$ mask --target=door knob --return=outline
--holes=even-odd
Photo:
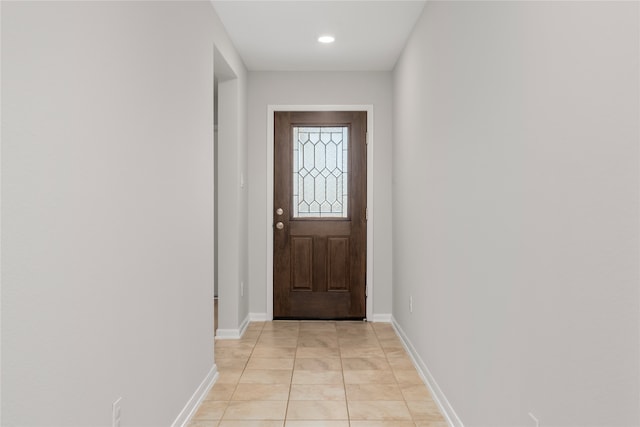
[[[278,230],[282,230],[284,227],[284,226],[283,222],[278,222],[276,223],[276,227]]]
[[[281,215],[283,214],[283,210],[282,208],[278,208],[276,211],[276,214],[280,216]]]

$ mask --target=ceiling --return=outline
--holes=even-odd
[[[292,1],[263,1],[213,0],[213,4],[227,31],[249,70],[298,71],[339,71],[392,70],[416,21],[424,8],[424,0],[398,1],[361,0],[357,1],[339,0],[311,1],[304,0]],[[336,41],[331,44],[322,44],[317,41],[318,36],[326,34],[334,35]]]

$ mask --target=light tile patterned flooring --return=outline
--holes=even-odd
[[[189,425],[193,427],[392,427],[446,427],[447,425],[391,326],[383,323],[349,322],[303,322],[276,321],[272,322],[251,323],[241,340],[216,340],[215,345],[215,359],[221,376],[203,402]]]

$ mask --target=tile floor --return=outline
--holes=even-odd
[[[252,322],[241,340],[216,340],[215,345],[215,359],[221,376],[203,402],[189,425],[193,427],[418,427],[446,427],[447,425],[390,324],[358,322]]]

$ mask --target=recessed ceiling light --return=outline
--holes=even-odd
[[[333,36],[327,35],[323,35],[325,36],[321,36],[318,38],[318,42],[323,43],[332,43],[336,40],[335,39]]]

